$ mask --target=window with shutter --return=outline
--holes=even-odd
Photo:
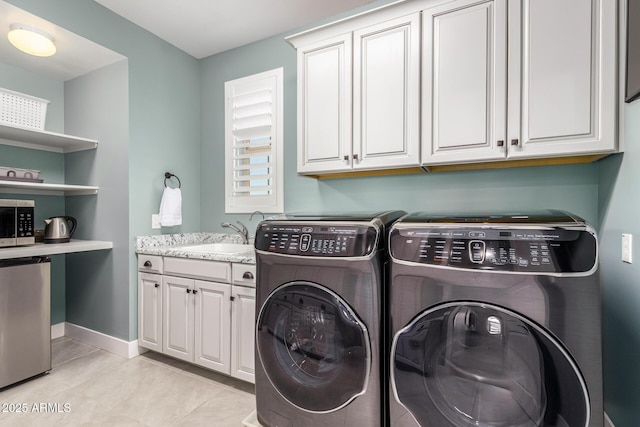
[[[225,83],[225,213],[250,213],[257,210],[267,213],[282,213],[284,208],[283,197],[283,69],[279,68]]]

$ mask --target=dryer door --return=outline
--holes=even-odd
[[[553,336],[538,325],[518,314],[497,306],[472,302],[457,302],[438,305],[425,311],[395,335],[392,346],[391,379],[395,399],[409,410],[420,425],[456,426],[528,427],[541,426],[587,426],[589,421],[589,398],[582,375],[563,345]]]
[[[258,315],[256,341],[259,358],[267,376],[274,387],[287,401],[299,408],[311,412],[332,412],[343,407],[365,391],[370,370],[371,354],[369,335],[365,326],[348,304],[338,295],[326,288],[309,282],[292,282],[279,287],[267,298]]]

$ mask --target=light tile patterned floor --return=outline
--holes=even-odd
[[[52,370],[48,374],[0,391],[0,425],[5,426],[166,426],[206,426],[223,427],[242,426],[242,422],[255,408],[255,397],[253,385],[152,352],[128,360],[68,338],[64,337],[52,342]]]

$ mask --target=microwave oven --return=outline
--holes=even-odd
[[[0,199],[0,247],[6,247],[35,244],[34,221],[34,212],[35,202],[31,200]]]

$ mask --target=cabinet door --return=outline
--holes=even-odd
[[[354,84],[353,169],[365,169],[408,166],[417,166],[420,162],[419,130],[420,46],[420,14],[416,13],[364,28],[354,32]]]
[[[505,0],[479,2],[475,0],[460,0],[423,11],[423,45],[422,160],[424,164],[458,163],[505,159],[506,106],[506,5]]]
[[[352,65],[352,40],[351,33],[325,40],[298,49],[298,173],[305,173],[349,170],[351,166],[350,162],[352,133],[351,129],[352,117]]]
[[[155,351],[162,352],[162,311],[163,307],[162,302],[162,276],[157,274],[139,273],[138,276],[138,345]]]
[[[212,282],[208,282],[196,280],[195,285],[195,363],[226,374],[230,374],[230,356],[231,348],[230,344],[231,292],[231,285]]]
[[[610,152],[616,149],[616,1],[612,0],[537,0],[509,3],[509,157],[518,158]]]
[[[231,358],[231,375],[238,378],[255,384],[255,363],[254,359],[255,347],[255,327],[256,293],[255,288],[237,286],[233,286],[232,321],[232,327],[231,331],[233,344]]]
[[[194,305],[192,292],[194,284],[194,280],[170,276],[163,276],[163,292],[164,306],[163,313],[164,323],[163,352],[171,356],[188,361],[193,362],[194,334],[193,328],[194,322]]]

